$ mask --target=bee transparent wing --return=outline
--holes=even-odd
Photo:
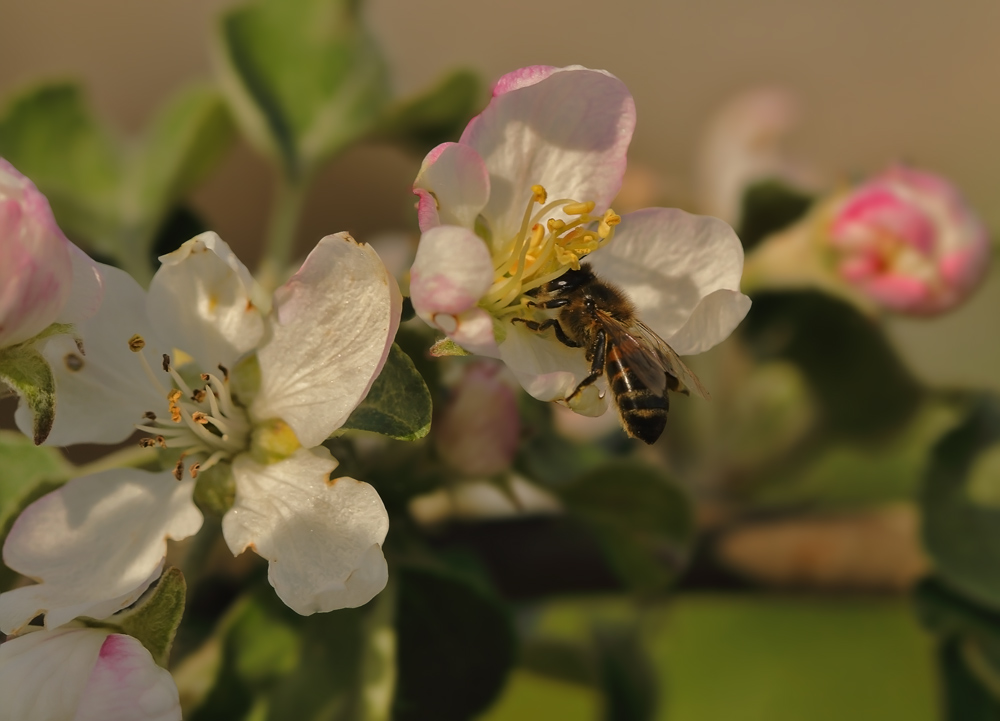
[[[673,349],[651,329],[639,320],[634,320],[627,326],[614,321],[615,328],[611,334],[613,339],[628,358],[632,368],[647,387],[658,390],[671,390],[687,394],[692,393],[706,399],[710,397],[708,392],[695,375],[683,362]],[[668,375],[677,381],[676,387],[666,382]]]

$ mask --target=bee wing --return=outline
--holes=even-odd
[[[673,349],[651,329],[639,320],[633,320],[627,325],[608,317],[605,322],[605,330],[627,358],[631,367],[647,387],[660,391],[672,390],[687,394],[693,393],[705,399],[710,397],[708,392],[695,375],[682,361]],[[667,379],[668,375],[677,380],[677,388],[668,386]]]

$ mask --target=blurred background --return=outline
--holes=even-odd
[[[838,446],[792,483],[747,492],[749,512],[714,503],[712,481],[727,474],[713,471],[714,452],[760,470],[741,448],[755,439],[739,435],[696,448],[697,520],[706,538],[692,552],[694,563],[669,606],[585,593],[545,599],[499,581],[506,597],[518,601],[518,623],[538,634],[484,719],[662,718],[677,721],[918,720],[942,718],[942,647],[927,630],[926,608],[935,608],[935,587],[923,594],[918,615],[910,591],[928,568],[913,500],[929,447],[953,421],[928,414],[889,438],[888,447]],[[1000,225],[1000,142],[1000,99],[994,70],[1000,66],[1000,5],[993,0],[807,3],[783,0],[756,2],[542,2],[472,3],[457,0],[367,1],[362,12],[387,59],[396,97],[412,96],[455,68],[471,68],[489,84],[505,72],[530,64],[577,65],[606,69],[623,79],[636,100],[639,121],[628,158],[640,196],[695,210],[698,154],[709,119],[736,94],[760,86],[785,88],[798,100],[799,118],[788,138],[787,153],[816,169],[832,185],[859,180],[900,159],[948,177],[961,189],[996,238]],[[209,40],[220,12],[240,4],[229,0],[175,0],[169,4],[118,0],[8,2],[0,6],[0,99],[42,78],[81,78],[98,115],[124,135],[139,133],[166,96],[193,80],[212,78]],[[302,255],[323,235],[347,229],[360,240],[417,232],[410,188],[421,157],[386,144],[361,143],[325,165],[311,188],[296,240]],[[1000,271],[996,264],[970,303],[935,319],[888,318],[885,327],[903,362],[921,382],[938,387],[1000,389]],[[253,268],[265,236],[276,171],[241,138],[188,202]],[[687,427],[715,428],[720,416],[754,419],[758,404],[726,401],[726,373],[743,368],[722,350],[697,369],[723,400],[704,413],[679,403],[678,431],[668,443],[683,446]],[[564,658],[583,643],[620,676],[601,688],[639,705],[616,717],[585,671],[575,675]],[[496,544],[508,543],[531,555],[531,523],[481,539],[470,529],[444,539],[444,547],[468,543],[489,557]],[[788,388],[779,369],[743,394]],[[791,411],[778,419],[786,430],[810,420]]]
[[[992,229],[1000,228],[1000,145],[994,141],[1000,122],[1000,101],[993,70],[1000,65],[1000,49],[994,41],[1000,26],[1000,6],[989,0],[970,0],[957,5],[931,1],[807,3],[784,0],[697,3],[624,1],[611,6],[595,3],[512,0],[502,6],[446,0],[411,3],[371,0],[362,11],[389,62],[395,91],[409,96],[456,67],[470,67],[489,83],[513,68],[531,64],[578,64],[609,70],[626,82],[637,102],[638,122],[629,161],[662,177],[668,199],[690,207],[696,147],[708,117],[737,92],[764,84],[787,88],[800,100],[802,120],[790,138],[790,153],[807,159],[832,177],[856,178],[900,159],[952,178]],[[190,80],[211,77],[208,40],[220,11],[239,4],[230,0],[177,0],[168,4],[97,0],[84,3],[43,0],[31,3],[5,2],[0,10],[0,96],[42,77],[82,77],[98,114],[125,132],[137,133],[163,98]],[[322,235],[347,229],[363,240],[375,233],[413,229],[409,189],[420,159],[381,145],[355,148],[326,167],[313,187],[298,237],[303,252]],[[1000,387],[1000,334],[981,332],[992,325],[1000,287],[994,275],[972,304],[935,321],[894,320],[891,325],[916,373],[939,381]],[[194,206],[251,266],[264,233],[273,176],[264,162],[241,143],[194,197]]]

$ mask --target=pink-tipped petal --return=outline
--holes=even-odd
[[[474,307],[493,282],[493,263],[485,242],[468,229],[456,226],[439,226],[423,233],[411,271],[410,290],[415,312],[428,323],[434,323],[433,318],[438,313],[457,315]]]
[[[609,73],[575,66],[552,70],[532,83],[511,81],[507,90],[493,98],[488,107],[466,129],[460,142],[475,149],[485,162],[491,181],[489,202],[483,212],[496,238],[511,238],[517,233],[526,207],[532,196],[531,186],[539,183],[546,189],[549,199],[571,199],[582,202],[594,201],[598,213],[607,208],[620,188],[626,165],[626,154],[635,124],[635,109],[632,97],[623,83]]]
[[[457,225],[472,229],[478,216],[488,201],[490,192],[490,182],[486,167],[476,151],[471,147],[455,143],[445,143],[432,150],[425,159],[414,183],[414,192],[419,196],[418,207],[418,218],[421,230],[426,231],[438,225]]]

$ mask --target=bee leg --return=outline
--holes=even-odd
[[[574,341],[567,336],[555,318],[540,322],[522,318],[512,318],[511,323],[520,322],[526,325],[529,329],[537,332],[541,332],[549,328],[553,329],[558,340],[566,346],[576,348],[581,347],[580,344]]]
[[[557,298],[546,301],[540,302],[530,302],[526,305],[530,307],[548,309],[553,309],[563,307],[570,302],[568,298]]]
[[[571,394],[565,399],[569,401],[575,397],[586,387],[594,383],[598,378],[604,374],[607,342],[606,341],[606,335],[604,330],[598,330],[594,344],[590,350],[592,353],[591,370],[589,375],[581,381]]]

